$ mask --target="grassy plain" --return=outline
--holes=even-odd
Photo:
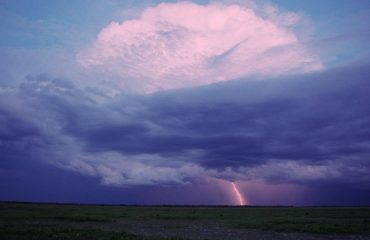
[[[247,207],[243,208],[233,207],[165,207],[115,206],[73,205],[20,204],[14,203],[0,203],[0,239],[18,240],[29,239],[36,239],[40,240],[47,239],[112,239],[133,240],[146,239],[150,240],[163,239],[182,239],[181,233],[176,237],[167,237],[160,233],[167,228],[178,228],[180,232],[181,228],[186,228],[191,230],[192,226],[198,226],[204,224],[205,229],[209,223],[216,222],[226,229],[255,229],[279,232],[297,232],[324,235],[357,235],[370,236],[370,208],[339,208],[327,207],[307,208],[285,207]],[[157,228],[156,230],[143,235],[130,233],[130,228],[154,224],[161,221],[171,223]]]

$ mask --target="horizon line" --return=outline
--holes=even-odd
[[[368,205],[239,205],[217,204],[213,204],[215,205],[209,204],[130,204],[124,203],[120,204],[100,203],[86,203],[64,202],[54,202],[50,201],[46,202],[42,201],[1,201],[0,199],[0,204],[26,204],[33,205],[31,204],[38,205],[59,205],[74,206],[72,205],[81,206],[111,206],[134,207],[192,207],[197,207],[202,208],[200,207],[209,208],[215,207],[222,208],[364,208],[369,208],[370,204]]]

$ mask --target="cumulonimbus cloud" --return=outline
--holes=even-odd
[[[47,75],[28,76],[19,87],[0,86],[0,156],[10,164],[20,162],[41,161],[86,175],[100,178],[103,185],[124,186],[136,185],[157,186],[186,185],[200,182],[210,177],[230,181],[246,180],[250,181],[261,180],[273,183],[286,183],[312,185],[333,182],[351,184],[368,188],[370,172],[369,164],[370,148],[368,133],[370,126],[370,111],[367,104],[370,100],[369,64],[362,66],[351,67],[300,76],[272,79],[268,81],[236,81],[199,88],[178,90],[150,95],[128,95],[111,97],[102,102],[97,102],[89,89],[82,89],[67,79],[53,78]]]
[[[251,8],[236,4],[213,3],[206,5],[200,5],[190,2],[179,2],[177,3],[163,3],[153,7],[145,9],[138,18],[121,22],[113,22],[101,30],[96,40],[89,46],[77,53],[77,61],[83,66],[87,68],[99,69],[105,72],[113,73],[119,76],[120,85],[138,92],[154,92],[159,90],[202,85],[248,76],[269,76],[289,73],[306,72],[317,70],[323,67],[320,59],[303,44],[289,27],[294,24],[299,16],[293,13],[286,15],[287,19],[282,19],[275,9],[267,8],[267,14],[273,17],[264,17]]]

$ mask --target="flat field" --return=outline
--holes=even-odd
[[[347,207],[343,208],[325,207],[306,208],[290,207],[191,207],[125,206],[75,205],[29,204],[8,203],[0,203],[0,239],[8,240],[85,239],[110,239],[121,240],[132,239],[136,240],[143,239],[153,240],[160,239],[268,239],[310,239],[314,240],[325,239],[370,239],[370,208],[361,208]]]

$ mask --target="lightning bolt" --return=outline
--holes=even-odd
[[[236,184],[234,183],[236,182],[231,182],[232,188],[233,186],[233,191],[235,192],[235,196],[236,195],[240,206],[242,206],[246,205],[245,201],[238,188]]]

